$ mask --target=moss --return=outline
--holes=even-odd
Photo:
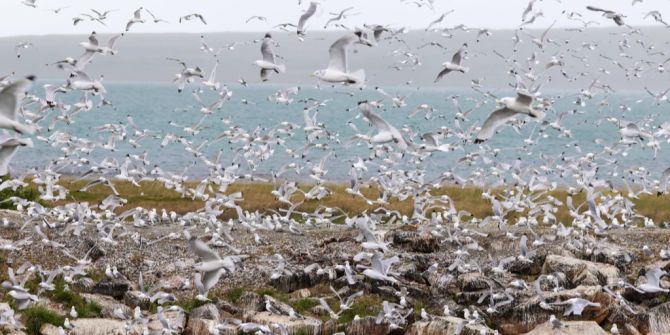
[[[292,307],[298,312],[302,314],[303,314],[319,304],[318,300],[310,298],[304,298],[298,300],[292,304]]]
[[[68,307],[74,307],[80,317],[83,318],[99,317],[102,310],[100,306],[94,302],[86,302],[85,299],[78,294],[70,290],[66,289],[65,282],[62,277],[57,277],[54,281],[55,290],[50,293],[51,298],[55,301],[65,305]]]
[[[263,288],[258,290],[255,292],[261,296],[268,295],[282,302],[287,303],[289,302],[289,295],[286,293],[280,292],[273,288]]]
[[[356,315],[361,317],[370,316],[376,316],[381,310],[381,308],[383,301],[379,296],[375,295],[366,295],[357,299],[352,305],[350,309],[344,311],[340,314],[340,318],[338,319],[338,323],[348,323],[352,321]],[[339,311],[339,304],[332,304],[330,305]]]
[[[9,201],[3,201],[12,197],[16,197],[25,199],[31,201],[36,201],[42,203],[39,200],[39,193],[37,189],[33,186],[26,187],[18,187],[15,191],[10,188],[0,191],[0,209],[11,209],[15,211],[16,207],[13,202]],[[12,178],[9,176],[0,176],[0,183]]]
[[[64,321],[65,317],[46,308],[42,306],[34,306],[22,311],[23,320],[26,327],[27,334],[31,335],[35,335],[40,334],[40,328],[45,324],[51,324],[55,326],[63,326]]]
[[[234,288],[229,290],[228,290],[225,295],[226,299],[230,302],[234,304],[236,304],[244,293],[245,293],[245,289],[243,288]]]
[[[180,301],[177,305],[181,307],[185,312],[189,313],[194,309],[204,305],[206,303],[204,302],[194,298],[186,300]]]

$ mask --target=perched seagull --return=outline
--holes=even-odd
[[[444,76],[453,71],[457,71],[463,73],[469,72],[469,67],[464,67],[460,65],[462,60],[463,54],[468,44],[464,44],[453,56],[451,62],[446,62],[442,64],[443,68],[439,73],[436,78],[434,82],[440,81]]]
[[[297,33],[300,37],[305,35],[305,25],[308,20],[316,13],[317,8],[319,4],[318,2],[311,2],[309,8],[300,16],[297,27]]]
[[[342,37],[332,44],[329,49],[330,61],[327,69],[318,70],[313,73],[314,76],[323,81],[333,83],[344,83],[362,85],[365,81],[365,73],[363,69],[352,72],[349,71],[348,56],[348,49],[355,43],[370,46],[374,45],[367,38],[367,34],[360,30],[356,30],[353,34],[348,34]]]
[[[277,73],[282,73],[286,71],[286,68],[284,64],[277,64],[276,61],[273,46],[275,43],[270,33],[266,33],[261,46],[262,60],[256,60],[255,64],[261,68],[260,75],[262,81],[264,82],[268,80],[269,74],[272,70]]]
[[[611,10],[602,9],[597,7],[591,6],[587,6],[586,8],[591,11],[602,12],[602,16],[612,20],[619,26],[621,26],[625,24],[623,20],[624,16],[623,14],[617,13]]]
[[[139,23],[145,23],[145,20],[141,18],[141,13],[143,9],[143,7],[141,7],[135,11],[133,15],[133,18],[130,19],[126,25],[125,31],[127,32],[134,24]]]
[[[180,17],[179,19],[179,23],[182,23],[182,21],[188,21],[196,19],[199,19],[203,24],[207,25],[207,23],[202,15],[198,13],[193,13],[191,14],[185,15]]]
[[[497,129],[504,124],[510,119],[518,114],[525,114],[535,118],[539,116],[532,106],[533,96],[526,92],[518,92],[516,97],[506,97],[496,101],[497,105],[502,107],[492,113],[485,121],[474,142],[477,144],[482,143],[492,137]]]
[[[21,134],[26,134],[30,135],[34,133],[35,129],[33,126],[25,125],[16,121],[18,111],[20,107],[20,103],[36,79],[34,76],[29,76],[25,78],[20,79],[5,87],[0,92],[0,128],[13,130]]]

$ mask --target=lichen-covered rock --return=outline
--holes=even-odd
[[[123,302],[128,306],[132,308],[138,306],[144,310],[149,309],[150,304],[150,297],[138,291],[131,290],[124,293]]]
[[[406,228],[399,228],[387,232],[385,236],[385,240],[392,243],[393,245],[412,252],[427,253],[431,253],[439,251],[440,245],[439,240],[430,234]]]
[[[649,334],[670,334],[670,302],[662,304],[648,310],[647,314],[648,316],[648,330]]]
[[[209,303],[202,306],[198,307],[194,309],[190,312],[189,317],[192,318],[207,319],[216,321],[220,320],[220,314],[217,306],[211,303]]]
[[[132,309],[126,305],[118,302],[118,301],[108,296],[101,295],[95,294],[90,294],[82,293],[81,295],[84,300],[88,302],[92,302],[98,305],[101,309],[100,316],[104,318],[114,318],[114,311],[118,309],[122,311],[126,315],[132,315]]]
[[[106,277],[96,284],[93,289],[93,293],[106,295],[111,296],[117,299],[121,299],[124,295],[131,287],[131,283],[127,279],[123,278],[110,278]]]
[[[629,251],[624,248],[615,245],[602,243],[594,250],[590,260],[596,262],[610,264],[615,266],[621,270],[625,270],[625,267],[633,261],[634,255]]]
[[[619,269],[613,265],[593,262],[573,258],[554,255],[548,255],[545,260],[542,271],[545,274],[550,274],[556,272],[563,272],[566,276],[572,288],[580,285],[592,286],[599,285],[613,285],[619,282],[622,278]]]
[[[603,335],[608,335],[596,322],[590,321],[563,321],[561,327],[557,328],[553,327],[550,322],[545,322],[526,334],[527,335]]]
[[[492,334],[494,331],[482,324],[468,324],[467,320],[455,317],[437,317],[430,321],[418,321],[411,325],[408,330],[407,335],[449,335],[454,334],[469,335]]]
[[[265,303],[264,298],[254,292],[244,292],[237,301],[237,305],[241,308],[243,312],[259,312],[264,310]]]
[[[268,312],[259,312],[250,317],[250,321],[252,322],[269,326],[275,324],[283,325],[288,331],[290,335],[300,334],[309,335],[318,335],[322,334],[323,324],[321,320],[306,316],[301,318],[291,318],[290,316],[275,314]]]
[[[378,324],[374,317],[364,317],[362,318],[354,319],[345,327],[346,331],[344,332],[348,335],[384,335],[391,334],[392,332],[388,324],[383,322]],[[404,334],[404,331],[401,331],[400,334]]]

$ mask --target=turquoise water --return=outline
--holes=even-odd
[[[365,143],[346,144],[356,132],[346,123],[351,120],[363,134],[368,132],[370,126],[358,117],[357,102],[361,100],[382,100],[386,108],[377,110],[387,121],[399,128],[405,128],[416,134],[412,141],[421,143],[420,134],[442,127],[457,129],[454,117],[456,112],[450,97],[456,94],[462,108],[466,110],[485,97],[471,91],[451,91],[440,89],[416,89],[405,87],[384,87],[391,94],[409,95],[406,107],[394,108],[391,101],[371,88],[366,89],[302,87],[291,105],[277,105],[266,98],[287,85],[244,86],[231,84],[232,97],[221,109],[206,117],[200,132],[192,137],[186,135],[180,127],[170,125],[170,121],[183,126],[196,123],[203,115],[190,92],[177,93],[175,87],[168,83],[107,83],[108,98],[115,106],[97,108],[75,115],[73,124],[58,123],[52,132],[68,132],[73,136],[90,139],[103,144],[107,142],[108,132],[96,132],[95,128],[107,123],[128,123],[127,116],[131,116],[140,128],[149,129],[151,135],[141,141],[139,147],[134,148],[127,143],[117,143],[114,153],[99,147],[89,154],[74,153],[95,162],[107,157],[123,159],[126,154],[148,153],[148,160],[165,170],[179,172],[188,167],[186,174],[194,178],[207,176],[207,168],[197,157],[185,151],[181,143],[173,143],[161,149],[160,142],[167,132],[186,137],[197,145],[208,140],[202,151],[211,159],[222,149],[221,163],[225,166],[235,161],[241,163],[241,172],[266,176],[288,162],[317,162],[326,152],[314,148],[302,159],[291,158],[282,147],[276,146],[272,158],[258,163],[254,171],[240,156],[241,143],[230,143],[226,140],[212,142],[219,134],[235,125],[251,132],[258,127],[260,135],[284,121],[295,123],[294,136],[286,138],[285,146],[296,150],[305,144],[304,124],[302,111],[305,104],[297,101],[308,98],[330,100],[325,107],[319,107],[317,121],[326,125],[334,140],[318,140],[334,151],[327,164],[328,169],[327,180],[346,180],[352,161],[371,154]],[[475,171],[486,169],[488,165],[504,162],[511,163],[519,157],[524,167],[533,167],[549,158],[555,159],[563,153],[568,156],[581,156],[589,152],[598,153],[603,148],[593,140],[600,139],[613,146],[620,138],[617,124],[603,120],[612,117],[636,123],[651,131],[670,119],[666,104],[658,106],[644,93],[619,93],[608,96],[609,106],[600,105],[605,95],[596,96],[583,107],[574,104],[575,96],[561,97],[561,92],[544,92],[544,96],[556,99],[554,106],[544,119],[552,123],[560,112],[575,110],[579,113],[564,116],[561,125],[571,130],[572,138],[559,137],[559,132],[549,128],[540,134],[540,123],[530,122],[520,128],[520,134],[508,126],[486,144],[492,148],[501,148],[499,155],[484,154],[492,161],[478,161],[470,166],[457,161],[465,155],[479,150],[479,146],[454,137],[443,139],[443,143],[462,144],[463,149],[448,153],[434,153],[421,164],[430,178],[451,169],[466,177]],[[641,145],[633,145],[627,151],[627,156],[618,155],[607,158],[618,160],[610,168],[624,169],[644,165],[655,179],[670,165],[670,157],[661,150],[654,160],[654,151]],[[29,168],[42,168],[63,154],[59,147],[36,140],[35,148],[21,148],[12,163],[12,172],[23,171]],[[480,125],[493,109],[494,101],[489,98],[486,104],[469,114],[468,120],[459,124],[463,130]],[[424,113],[419,113],[412,118],[406,117],[421,103],[429,104],[436,109],[431,120],[424,119]],[[65,102],[74,103],[79,99],[79,93],[74,92],[61,97]],[[45,127],[55,114],[51,114],[39,124],[44,126],[41,136],[50,136]],[[301,175],[287,174],[289,178],[304,179],[310,170],[306,167]],[[214,100],[214,93],[203,93],[205,104]],[[74,173],[84,168],[74,166],[61,172]],[[512,92],[493,92],[500,97]],[[405,154],[404,161],[409,162],[413,156]],[[523,141],[529,138],[535,143],[529,144]],[[369,174],[374,175],[377,169],[371,168]],[[242,100],[251,101],[255,104],[244,104]],[[519,150],[526,145],[529,150]],[[415,166],[407,163],[407,169]],[[221,120],[230,120],[228,125]]]

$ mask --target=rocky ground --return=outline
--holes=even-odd
[[[76,239],[46,230],[50,239],[62,244],[74,257],[83,257],[90,248],[93,262],[87,266],[87,276],[79,276],[63,286],[78,298],[61,299],[58,294],[42,294],[29,311],[42,307],[57,317],[51,319],[24,311],[20,321],[30,326],[21,331],[5,327],[5,333],[35,332],[35,324],[42,334],[55,334],[71,307],[96,306],[87,317],[69,318],[74,327],[69,334],[141,334],[145,328],[152,334],[161,334],[163,326],[158,318],[158,306],[140,295],[138,279],[141,270],[146,287],[174,294],[176,301],[165,303],[163,314],[178,334],[238,334],[244,331],[232,319],[266,325],[282,324],[292,334],[441,334],[455,334],[462,328],[461,334],[609,334],[613,327],[621,334],[670,334],[670,304],[667,293],[642,294],[620,285],[623,281],[636,285],[643,283],[645,271],[655,267],[670,271],[670,261],[661,259],[659,251],[668,247],[670,230],[637,228],[611,231],[597,239],[575,230],[571,238],[554,236],[551,229],[535,230],[543,237],[544,245],[531,247],[529,260],[518,259],[518,238],[526,229],[509,230],[517,239],[495,228],[477,229],[470,227],[457,240],[439,239],[412,225],[378,226],[378,232],[389,245],[388,255],[398,255],[401,262],[392,267],[397,283],[383,283],[358,275],[356,284],[349,286],[340,265],[350,262],[362,250],[355,231],[340,224],[326,228],[304,228],[304,237],[284,232],[256,231],[267,244],[256,244],[252,233],[237,228],[232,231],[234,251],[226,247],[214,249],[222,256],[234,254],[247,255],[234,274],[222,278],[208,296],[211,301],[203,302],[194,299],[197,293],[192,287],[193,265],[197,260],[183,237],[176,237],[184,228],[173,225],[161,225],[148,229],[128,227],[126,238],[116,238],[116,244],[100,242],[97,234]],[[20,231],[13,226],[0,228],[0,238],[11,241],[33,235],[33,244],[20,250],[1,252],[3,281],[9,267],[17,268],[26,261],[51,269],[76,263],[59,249],[47,246],[30,231]],[[376,320],[384,301],[398,303],[406,289],[406,307],[413,311],[404,323],[392,325],[386,320]],[[362,289],[366,293],[335,320],[318,302],[323,297],[337,313],[339,301],[329,286],[345,297]],[[563,316],[566,306],[556,303],[579,297],[598,303],[599,307],[587,307],[581,316]],[[125,315],[129,320],[138,305],[146,322],[140,326],[119,318]],[[275,254],[283,255],[287,270],[275,278],[270,278],[278,262]],[[195,226],[191,233],[206,241],[212,237],[211,233]],[[114,279],[103,274],[107,265],[115,266],[122,275]],[[285,311],[295,311],[299,317],[268,311],[268,304]],[[492,271],[496,263],[490,259],[505,260],[504,271]],[[313,262],[330,271],[303,271]],[[563,322],[558,329],[548,321],[553,314]],[[21,219],[14,213],[5,211],[0,216],[16,221]],[[545,304],[533,284],[542,276],[540,288]],[[641,252],[645,244],[654,252],[650,257]],[[12,303],[12,299],[3,292],[3,302]],[[497,304],[509,297],[514,298],[509,304]],[[143,237],[144,242],[138,244],[134,235]],[[660,286],[668,288],[670,283],[663,280]],[[173,234],[175,238],[158,239]],[[429,315],[421,317],[422,308]]]

